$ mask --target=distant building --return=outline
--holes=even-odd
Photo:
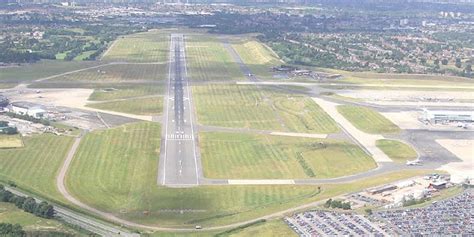
[[[0,95],[0,108],[4,108],[8,106],[9,105],[9,101],[8,98],[2,95]]]
[[[367,190],[367,192],[373,195],[397,189],[397,186],[393,185],[389,184],[391,185],[386,185],[379,187],[372,188]]]
[[[21,115],[28,115],[33,117],[39,119],[43,118],[45,116],[46,112],[42,107],[32,103],[26,102],[15,102],[10,105],[9,110],[10,112]]]
[[[429,187],[432,188],[437,189],[435,190],[445,189],[447,185],[447,182],[445,181],[440,181],[432,183],[431,183]]]
[[[425,121],[429,121],[433,123],[442,122],[473,122],[474,120],[474,111],[456,111],[434,110],[424,110],[423,114],[423,118]]]

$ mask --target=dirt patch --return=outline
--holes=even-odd
[[[66,107],[77,108],[83,108],[86,104],[89,97],[93,91],[92,89],[46,89],[36,90],[28,89],[30,90],[25,90],[20,93],[11,96],[11,99],[15,101],[26,101],[48,105],[62,106]]]

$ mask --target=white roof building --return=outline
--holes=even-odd
[[[457,111],[435,110],[427,110],[425,109],[423,113],[423,119],[426,121],[437,122],[442,121],[463,122],[473,122],[474,120],[474,111]]]

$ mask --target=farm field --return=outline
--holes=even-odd
[[[244,41],[240,40],[242,41],[233,42],[232,46],[242,59],[243,62],[249,67],[252,72],[260,78],[269,80],[274,79],[271,69],[274,66],[279,66],[283,63],[276,54],[260,42],[253,40]]]
[[[375,162],[355,145],[344,142],[327,139],[315,139],[266,135],[257,135],[233,133],[201,132],[199,136],[202,160],[205,177],[209,178],[236,179],[290,179],[319,178],[331,178],[363,172],[377,167]]]
[[[113,101],[97,103],[89,104],[86,106],[93,108],[112,111],[132,114],[141,115],[155,115],[163,113],[163,97],[158,97],[142,98],[134,99],[130,99]]]
[[[0,148],[18,148],[23,147],[23,142],[20,136],[18,135],[0,135]]]
[[[169,44],[169,35],[159,31],[160,30],[155,30],[146,32],[125,36],[118,39],[112,44],[109,50],[105,52],[102,60],[107,61],[141,62],[165,62],[168,60]]]
[[[376,146],[380,148],[386,155],[390,157],[393,161],[398,162],[404,162],[408,160],[413,160],[417,158],[417,152],[409,145],[400,141],[387,139],[383,139],[376,141]]]
[[[11,181],[15,182],[20,188],[38,195],[61,201],[64,200],[56,189],[55,182],[55,178],[60,167],[69,149],[72,144],[73,138],[64,136],[58,136],[50,134],[45,134],[41,135],[35,135],[31,137],[24,137],[24,147],[12,149],[0,149],[0,156],[0,181],[6,182]]]
[[[160,139],[156,134],[160,134],[160,126],[155,123],[142,122],[123,126],[112,129],[92,132],[86,136],[80,146],[66,179],[67,187],[73,196],[90,205],[118,216],[135,222],[152,225],[190,227],[197,225],[207,226],[230,223],[249,219],[288,208],[300,204],[325,199],[332,196],[365,188],[391,181],[433,171],[403,171],[353,183],[337,185],[321,185],[322,192],[318,194],[318,189],[314,186],[202,186],[194,188],[167,188],[156,185],[156,180]]]
[[[48,219],[37,217],[18,208],[14,204],[10,203],[0,202],[0,223],[18,224],[22,226],[24,230],[28,232],[31,231],[37,232],[46,231],[66,233],[75,235],[82,236],[81,234],[74,230],[70,228],[65,226],[61,223],[56,220]]]
[[[230,81],[245,80],[244,76],[241,71],[237,63],[236,64],[228,51],[218,39],[212,36],[196,34],[187,35],[186,40],[186,53],[188,73],[192,81]]]
[[[166,64],[144,64],[140,65],[128,64],[123,64],[109,65],[98,68],[95,68],[79,72],[61,76],[50,79],[48,82],[55,82],[59,81],[64,82],[107,82],[112,83],[128,81],[132,81],[136,82],[143,81],[162,81],[166,78],[167,68]]]
[[[90,95],[89,100],[94,101],[103,101],[120,99],[124,99],[138,97],[154,95],[163,94],[164,92],[164,86],[160,85],[127,85],[123,86],[119,84],[113,86],[109,88],[103,88],[97,89]]]
[[[394,124],[392,122],[376,111],[372,109],[366,107],[349,105],[339,105],[337,108],[339,113],[340,113],[356,127],[360,130],[367,133],[376,134],[396,133],[400,132],[400,128]]]
[[[339,131],[336,124],[320,107],[307,97],[299,96],[298,95],[288,96],[275,90],[267,89],[260,89],[254,86],[238,85],[209,85],[205,86],[193,86],[194,103],[197,109],[198,118],[198,122],[204,125],[210,125],[227,127],[248,128],[267,130],[287,131],[307,133],[331,133]]]

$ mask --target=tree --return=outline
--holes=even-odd
[[[468,64],[467,66],[466,64],[465,71],[466,73],[470,74],[472,71],[472,65]]]
[[[35,215],[46,218],[52,218],[54,215],[54,209],[52,205],[48,204],[48,203],[43,201],[38,205],[36,207],[34,213]]]
[[[462,63],[460,58],[456,58],[455,66],[458,68],[461,68],[462,67]]]
[[[24,203],[26,199],[27,198],[20,196],[16,196],[16,195],[12,198],[11,198],[10,202],[14,203],[18,208],[22,208]]]
[[[434,62],[434,64],[439,66],[439,61],[440,63],[439,59],[435,59]]]
[[[328,208],[331,207],[332,199],[328,199],[325,204],[324,207]]]
[[[366,214],[368,215],[372,215],[373,213],[372,209],[368,208],[366,209],[365,210]]]
[[[35,213],[36,207],[37,209],[37,204],[33,197],[28,197],[24,202],[22,208],[24,211],[32,213]]]
[[[4,188],[0,190],[0,201],[3,202],[9,202],[13,196],[13,195],[10,191],[6,190]]]

